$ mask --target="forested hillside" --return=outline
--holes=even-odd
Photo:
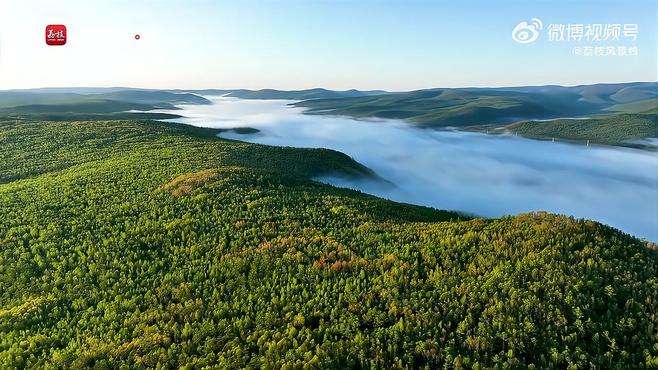
[[[403,119],[419,127],[435,127],[498,126],[524,120],[586,116],[617,111],[634,113],[656,108],[655,99],[658,94],[658,84],[652,82],[642,83],[600,84],[567,87],[559,86],[541,86],[486,88],[439,88],[383,94],[340,97],[321,97],[293,103],[293,105],[306,108],[308,114],[342,115],[360,118],[376,117],[390,119]]]
[[[504,129],[530,138],[543,139],[562,139],[583,142],[589,141],[602,144],[632,146],[634,140],[658,137],[658,114],[622,114],[618,115],[584,119],[561,119],[545,121],[525,121],[506,126]]]
[[[177,109],[176,104],[211,104],[209,100],[197,95],[186,93],[177,93],[155,90],[129,89],[108,89],[50,89],[12,90],[0,91],[0,117],[10,119],[57,120],[88,120],[131,119],[163,119],[178,118],[182,116],[168,113],[144,112],[156,109]]]
[[[0,125],[0,368],[138,368],[142,367],[187,368],[277,368],[510,367],[595,368],[658,366],[658,257],[647,243],[595,222],[541,213],[494,219],[467,219],[455,213],[396,203],[311,181],[313,177],[330,173],[346,176],[376,176],[366,168],[336,151],[269,147],[219,139],[212,130],[144,121],[40,122],[10,120]]]

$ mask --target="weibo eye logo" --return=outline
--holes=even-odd
[[[530,23],[523,21],[516,25],[516,26],[512,31],[512,38],[515,42],[523,44],[527,44],[535,42],[539,38],[540,34],[539,32],[543,27],[541,20],[537,18],[532,18]]]
[[[66,25],[47,25],[45,31],[45,40],[47,45],[66,45],[67,34]]]

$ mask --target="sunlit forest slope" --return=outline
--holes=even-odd
[[[279,368],[510,367],[527,366],[561,368],[658,366],[658,259],[647,243],[596,222],[540,213],[493,219],[470,219],[455,213],[396,203],[312,181],[323,174],[373,177],[377,176],[342,153],[319,149],[278,148],[219,139],[212,130],[146,121],[39,122],[10,120],[0,125],[0,368],[146,368]]]

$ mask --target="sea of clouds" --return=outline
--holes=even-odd
[[[337,177],[324,177],[317,180],[358,190],[397,201],[465,212],[483,216],[498,216],[540,210],[597,220],[643,238],[658,241],[658,153],[631,149],[581,145],[524,139],[520,137],[445,130],[417,129],[402,121],[390,120],[356,120],[344,117],[305,115],[302,109],[290,107],[287,101],[244,100],[224,97],[208,97],[214,105],[184,105],[182,111],[171,112],[187,116],[176,121],[198,126],[220,128],[251,127],[259,129],[260,133],[245,135],[225,131],[221,137],[279,146],[330,148],[343,152],[370,168],[393,185],[375,181],[349,180]]]

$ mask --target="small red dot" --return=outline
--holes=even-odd
[[[137,40],[141,39],[140,38],[140,35],[138,34],[137,34],[133,37]]]

